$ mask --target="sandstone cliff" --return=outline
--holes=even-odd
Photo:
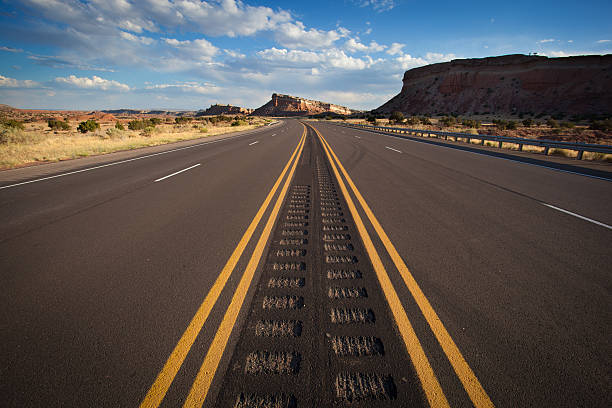
[[[406,114],[448,114],[454,112],[460,114],[527,114],[606,115],[612,113],[612,55],[551,58],[541,56],[509,55],[477,59],[463,59],[416,68],[405,72],[401,92],[373,112],[387,114],[393,111],[400,111]]]
[[[243,114],[247,115],[252,113],[253,109],[243,108],[238,106],[228,105],[222,105],[216,104],[211,106],[204,111],[201,111],[196,114],[196,116],[212,115],[236,115]]]
[[[274,93],[271,100],[267,103],[254,111],[252,114],[259,116],[292,116],[307,115],[331,112],[344,115],[348,115],[355,112],[348,108],[341,106],[323,102],[285,95],[278,94]]]

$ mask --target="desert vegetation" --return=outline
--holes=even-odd
[[[40,116],[21,119],[7,118],[0,118],[0,168],[9,168],[36,163],[57,161],[163,144],[255,128],[270,122],[270,120],[256,117],[236,116],[187,117],[183,116],[160,118],[155,117],[135,118],[120,118],[108,117],[102,120],[93,117],[82,120],[71,118],[45,118]]]
[[[348,123],[357,123],[373,125],[401,127],[419,130],[434,130],[479,135],[477,134],[575,142],[599,144],[612,144],[612,118],[593,116],[586,116],[546,115],[534,116],[523,113],[516,116],[496,117],[487,113],[461,117],[454,113],[442,113],[430,117],[425,115],[415,116],[405,115],[401,112],[395,111],[388,115],[369,113],[354,115],[348,119]],[[606,155],[597,153],[585,152],[582,159],[612,161],[612,155]],[[569,157],[575,157],[577,152],[564,149],[550,149],[548,154]],[[544,148],[524,145],[522,150],[542,152]],[[518,144],[504,143],[501,148],[519,150]],[[499,147],[498,142],[485,142],[485,146],[492,146]],[[469,143],[480,143],[480,140],[472,139]],[[467,142],[469,138],[458,138]]]

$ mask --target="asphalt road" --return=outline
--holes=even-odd
[[[323,268],[324,242],[315,243],[325,224],[321,200],[337,200],[362,269],[364,285],[377,318],[371,338],[382,337],[388,359],[366,363],[371,380],[381,370],[394,376],[394,388],[363,395],[385,406],[426,405],[433,385],[418,386],[424,377],[417,367],[430,366],[450,406],[472,406],[487,400],[470,395],[456,368],[414,291],[407,286],[395,261],[348,179],[336,180],[343,165],[407,267],[490,401],[497,407],[608,407],[611,385],[611,348],[612,182],[459,150],[316,122],[312,124],[329,144],[328,151],[313,129],[305,133],[303,151],[299,149],[304,126],[292,119],[274,127],[243,136],[12,187],[7,186],[37,178],[24,169],[22,179],[0,182],[0,273],[2,278],[0,326],[2,332],[0,384],[4,407],[57,406],[180,406],[206,382],[208,363],[215,362],[207,406],[232,406],[240,386],[283,389],[283,383],[263,376],[242,380],[244,357],[253,359],[249,349],[257,340],[247,336],[269,285],[271,260],[284,234],[280,219],[291,215],[289,204],[307,201],[313,210],[311,241],[303,246],[316,269],[305,269],[305,306],[316,304],[317,314],[307,308],[291,318],[313,322],[314,330],[305,325],[304,335],[316,342],[301,361],[310,385],[331,383],[316,396],[304,390],[295,393],[307,405],[335,406],[343,401],[325,402],[339,396],[337,370],[347,384],[351,379],[325,351],[323,333],[335,336],[325,314],[327,285],[309,286]],[[175,353],[214,283],[270,192],[270,203],[261,207],[261,218],[209,316],[197,330],[193,344],[183,347],[188,353],[162,393],[151,391]],[[407,327],[397,317],[405,313],[429,363],[417,363],[402,346]],[[370,263],[372,251],[380,254],[381,266]],[[161,395],[158,405],[147,403],[149,394]],[[388,273],[392,292],[379,276]],[[372,242],[358,228],[360,218]],[[402,305],[388,301],[395,291]],[[96,166],[117,161],[111,155]],[[252,273],[252,280],[243,284],[241,277]],[[293,153],[300,153],[299,163],[291,160]],[[332,151],[340,161],[331,164]]]

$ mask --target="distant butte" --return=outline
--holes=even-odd
[[[303,116],[324,113],[332,113],[344,115],[349,115],[357,111],[346,107],[324,102],[312,100],[286,95],[273,93],[270,101],[253,112],[252,114],[258,116]]]
[[[462,59],[412,69],[404,72],[402,92],[372,112],[386,114],[396,111],[411,115],[418,114],[511,114],[545,114],[606,115],[612,113],[612,55],[549,58],[543,56],[509,55],[505,56],[474,59]]]

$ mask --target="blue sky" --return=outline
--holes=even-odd
[[[34,0],[12,1],[0,0],[0,102],[22,108],[61,109],[110,109],[119,108],[164,109],[202,109],[214,103],[226,103],[255,108],[265,103],[273,92],[285,93],[363,109],[374,109],[399,92],[404,71],[415,67],[456,59],[534,52],[551,57],[612,53],[612,1],[515,1],[429,2],[406,0],[269,1],[263,0]]]

